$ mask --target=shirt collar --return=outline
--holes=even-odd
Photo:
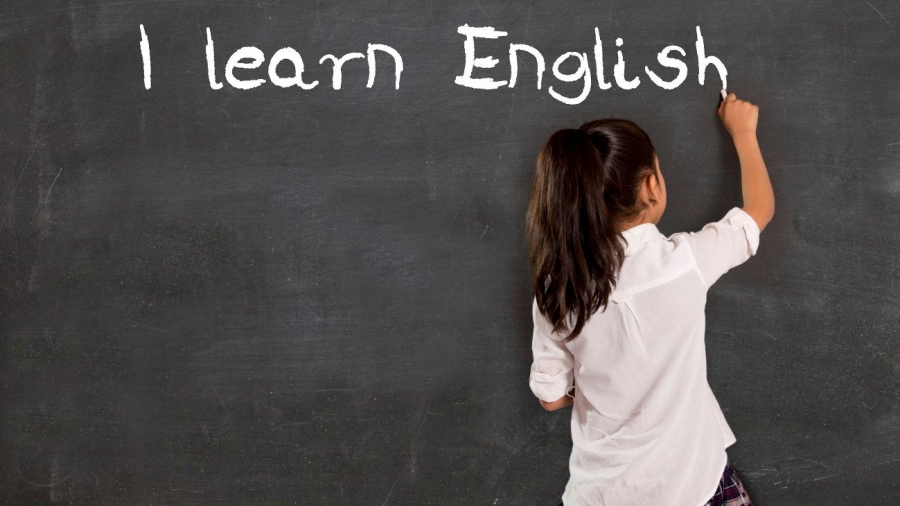
[[[632,255],[640,249],[645,242],[666,237],[658,230],[654,223],[642,223],[621,232],[625,242],[625,255],[628,256]]]

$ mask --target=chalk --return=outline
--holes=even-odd
[[[727,94],[725,89],[721,89],[723,90],[720,90],[721,97],[723,101],[727,98]]]

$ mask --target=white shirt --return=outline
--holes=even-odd
[[[562,497],[565,506],[645,506],[650,505],[703,506],[715,492],[728,458],[725,449],[736,441],[708,384],[704,337],[706,292],[723,273],[749,259],[758,249],[759,227],[749,214],[735,206],[718,222],[708,223],[698,232],[676,233],[666,238],[653,223],[644,223],[623,231],[626,246],[625,259],[607,307],[593,314],[576,340],[565,344],[533,302],[533,359],[529,383],[537,398],[551,402],[562,398],[576,384],[570,422],[573,446],[569,462],[570,477]]]

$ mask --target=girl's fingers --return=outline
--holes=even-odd
[[[725,98],[719,104],[717,111],[720,115],[723,113],[726,102],[733,102],[737,101],[736,94],[732,92],[727,94]]]

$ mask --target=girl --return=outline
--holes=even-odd
[[[721,220],[706,224],[700,231],[664,236],[656,227],[666,206],[666,187],[652,143],[646,133],[631,121],[609,118],[553,133],[539,154],[526,225],[534,276],[532,363],[529,385],[545,409],[552,411],[573,404],[571,424],[573,446],[569,461],[570,477],[562,497],[564,506],[752,505],[724,450],[736,440],[708,384],[704,339],[706,294],[711,285],[730,269],[744,262],[757,252],[759,235],[774,215],[774,195],[756,137],[758,107],[730,94],[719,104],[718,115],[732,138],[740,159],[743,207],[730,209]]]

